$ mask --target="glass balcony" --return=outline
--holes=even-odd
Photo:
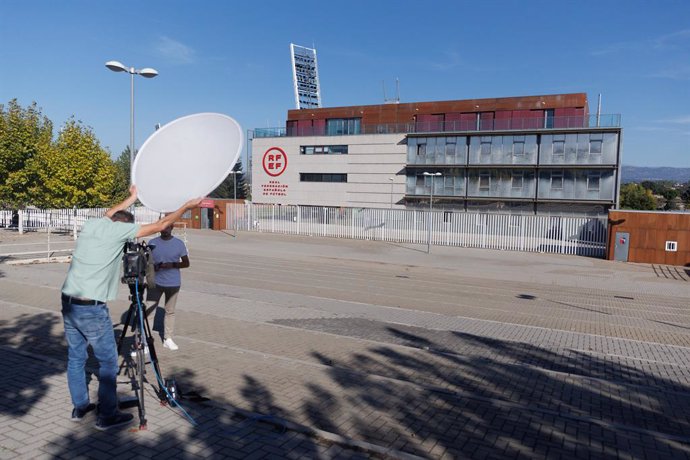
[[[379,134],[401,134],[451,132],[500,131],[544,131],[570,129],[595,128],[617,128],[621,126],[621,114],[616,114],[532,118],[482,119],[478,122],[462,120],[443,122],[438,121],[382,124],[361,124],[358,130],[353,132],[337,133],[337,135]],[[254,138],[285,137],[324,136],[330,135],[324,126],[314,126],[310,127],[292,127],[288,129],[284,127],[254,129]]]

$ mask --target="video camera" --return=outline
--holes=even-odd
[[[132,241],[124,243],[123,254],[123,272],[122,283],[132,286],[137,284],[143,288],[146,286],[155,287],[155,272],[153,264],[152,251],[156,245],[149,245],[145,242],[137,243]]]

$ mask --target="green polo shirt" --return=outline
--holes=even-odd
[[[135,237],[140,227],[137,223],[112,222],[108,217],[98,219],[93,219],[86,222],[78,238],[68,273],[62,288],[62,292],[67,295],[106,302],[117,298],[122,262],[123,248],[126,241]]]

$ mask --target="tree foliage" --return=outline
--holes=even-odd
[[[235,198],[235,193],[237,199],[242,199],[246,198],[246,187],[244,175],[242,172],[242,164],[239,159],[233,168],[234,174],[229,174],[219,186],[209,194],[209,198],[230,199]],[[235,189],[235,180],[237,180],[237,185]]]
[[[107,151],[102,148],[91,129],[72,119],[68,121],[60,132],[52,148],[36,156],[26,168],[38,179],[31,191],[34,205],[40,207],[96,207],[112,203],[116,169]]]
[[[651,190],[644,188],[642,185],[634,183],[630,183],[622,186],[620,192],[620,205],[623,209],[646,210],[655,210],[657,206],[656,200],[653,195]]]
[[[125,199],[129,195],[130,179],[131,174],[130,149],[128,145],[114,162],[115,170],[115,174],[113,194],[114,202],[119,202]]]
[[[31,198],[28,190],[35,185],[37,179],[27,167],[35,157],[51,150],[53,123],[46,117],[42,115],[41,110],[34,101],[28,108],[22,108],[14,98],[5,106],[0,103],[0,207],[20,207],[31,203]]]

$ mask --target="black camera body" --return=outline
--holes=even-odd
[[[137,284],[143,288],[145,286],[154,287],[154,274],[152,254],[153,246],[146,243],[126,242],[123,249],[123,272],[122,283],[127,284],[131,286]]]

